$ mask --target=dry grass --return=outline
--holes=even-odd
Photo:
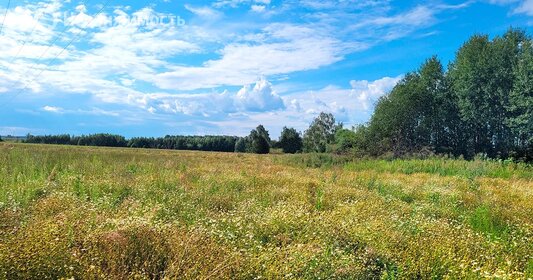
[[[533,278],[533,171],[531,167],[506,163],[467,162],[446,160],[375,162],[370,161],[345,163],[345,159],[312,158],[310,166],[303,156],[270,155],[264,156],[234,154],[5,144],[0,145],[0,279],[280,279],[437,279],[478,278],[521,279]]]

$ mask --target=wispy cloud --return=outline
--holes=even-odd
[[[493,4],[502,5],[506,5],[511,6],[511,12],[517,14],[525,14],[529,16],[533,16],[533,0],[488,0],[489,3]]]
[[[44,111],[56,113],[60,113],[64,110],[63,109],[59,107],[49,106],[47,105],[42,108]]]

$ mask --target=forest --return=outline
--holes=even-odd
[[[129,139],[119,135],[107,134],[97,134],[77,136],[66,135],[51,135],[37,136],[29,135],[22,141],[26,143],[41,144],[72,145],[83,146],[122,147],[158,149],[190,150],[226,152],[233,152],[237,141],[239,137],[227,136],[168,136],[156,138],[150,137],[137,137]]]

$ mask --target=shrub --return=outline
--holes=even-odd
[[[294,128],[290,128],[284,127],[281,134],[279,142],[279,146],[281,147],[284,153],[289,153],[293,154],[298,152],[301,151],[303,144],[302,139],[300,135]]]

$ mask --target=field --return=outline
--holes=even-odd
[[[533,279],[533,169],[529,166],[510,163],[437,159],[427,160],[386,161],[370,160],[352,161],[325,155],[258,155],[32,145],[1,143],[0,151],[0,279],[305,279],[480,279]]]

